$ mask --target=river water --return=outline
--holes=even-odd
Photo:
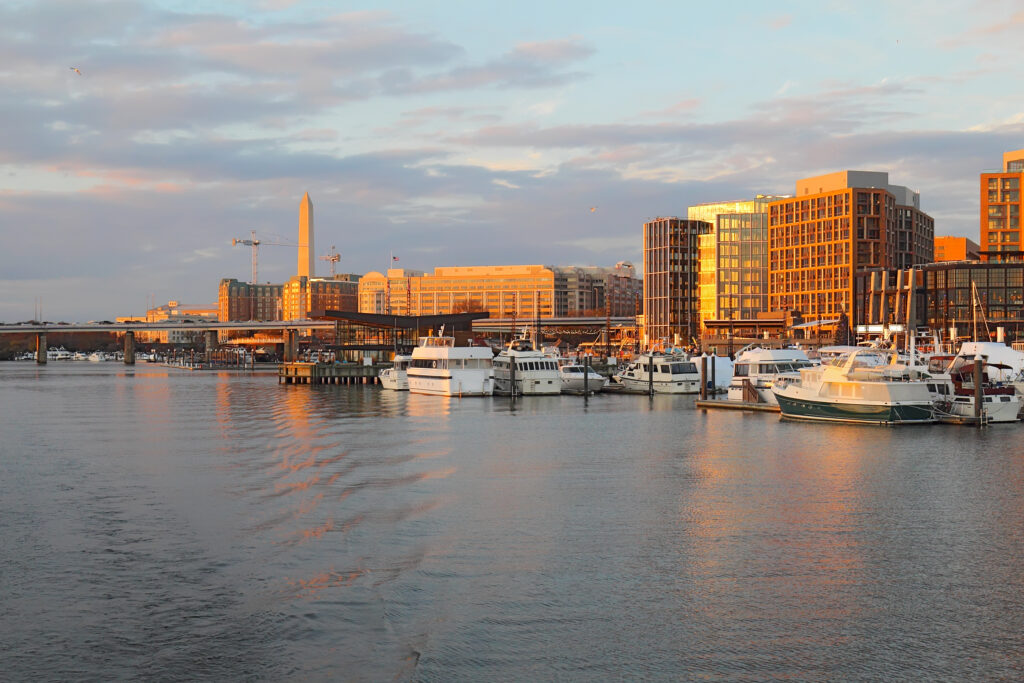
[[[895,679],[1020,679],[1024,674],[1024,426],[875,428],[781,422],[777,415],[694,410],[692,397],[628,396],[443,399],[360,386],[280,386],[274,375],[191,373],[149,365],[1,363],[0,373],[0,670],[5,680],[320,680]]]

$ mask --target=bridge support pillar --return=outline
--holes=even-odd
[[[218,334],[216,330],[205,330],[205,361],[207,364],[211,364],[213,360],[213,354],[218,345]]]
[[[286,329],[284,336],[284,362],[295,362],[297,359],[297,341],[298,331],[294,329]]]
[[[126,331],[124,341],[124,364],[129,365],[135,365],[135,331]]]
[[[46,333],[36,333],[36,360],[37,364],[47,364],[47,340]]]

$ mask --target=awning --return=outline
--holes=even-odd
[[[789,329],[800,329],[823,326],[832,325],[838,323],[840,319],[834,319],[830,320],[820,320],[803,323],[791,326]]]

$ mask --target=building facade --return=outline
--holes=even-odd
[[[218,292],[218,316],[221,321],[275,321],[283,319],[282,304],[283,284],[256,284],[241,282],[236,279],[221,279]]]
[[[660,217],[644,223],[643,248],[643,308],[645,319],[644,333],[648,346],[662,339],[673,345],[690,343],[700,332],[699,238],[711,232],[713,226],[710,222],[673,217]]]
[[[890,185],[886,172],[842,171],[797,181],[796,197],[771,202],[768,207],[769,305],[772,311],[798,311],[805,320],[827,323],[852,312],[855,273],[864,269],[906,267],[932,262],[934,246],[934,220],[920,210],[920,194],[901,186]]]
[[[386,274],[371,272],[360,278],[358,291],[360,312],[406,315],[433,315],[487,310],[492,318],[516,318],[529,319],[604,313],[608,304],[612,307],[611,315],[634,315],[636,308],[636,300],[641,286],[630,263],[620,263],[614,268],[580,267],[558,267],[538,265],[439,267],[432,273],[402,269],[389,269]]]
[[[950,236],[935,237],[934,262],[951,261],[980,260],[980,246],[969,238]]]
[[[980,177],[980,241],[985,254],[990,260],[1020,260],[1020,252],[1024,251],[1021,239],[1021,215],[1024,210],[1024,200],[1021,187],[1024,180],[1024,149],[1003,153],[1003,171],[982,173]]]
[[[282,287],[281,307],[284,320],[295,320],[308,318],[311,311],[329,310],[354,312],[358,310],[358,284],[359,276],[353,274],[335,275],[334,278],[309,278],[302,276],[291,277]]]
[[[979,341],[993,339],[999,327],[1005,329],[1007,341],[1024,340],[1024,262],[980,262],[959,261],[927,264],[905,271],[860,272],[856,278],[857,297],[854,320],[859,326],[908,322],[912,328],[928,328],[941,332],[943,339],[972,339],[976,323]],[[912,291],[913,302],[901,304],[896,298],[901,282]]]
[[[704,321],[753,319],[760,313],[768,311],[767,205],[778,197],[759,194],[755,199],[698,205],[688,208],[688,219],[701,220],[711,224],[711,231],[699,237],[699,261],[700,317],[703,325]]]

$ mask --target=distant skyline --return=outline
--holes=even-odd
[[[610,265],[622,259],[640,263],[642,222],[657,215],[685,216],[688,205],[792,192],[798,178],[845,169],[887,171],[892,182],[921,192],[922,209],[936,219],[936,234],[978,238],[979,173],[1000,167],[1002,152],[1024,147],[1024,9],[1017,2],[632,3],[535,2],[365,3],[341,13],[335,3],[272,0],[245,2],[66,2],[7,2],[0,6],[0,74],[3,133],[0,145],[0,321],[31,319],[38,296],[47,320],[76,321],[142,313],[151,301],[214,302],[220,278],[250,279],[250,250],[231,246],[232,237],[296,242],[300,199],[307,191],[315,207],[317,258],[335,244],[342,257],[337,272],[384,271],[393,252],[402,267],[431,271],[435,266],[511,264]],[[297,254],[288,247],[264,246],[260,253],[260,280],[282,282],[294,274]],[[329,264],[316,258],[317,274],[329,274]]]

